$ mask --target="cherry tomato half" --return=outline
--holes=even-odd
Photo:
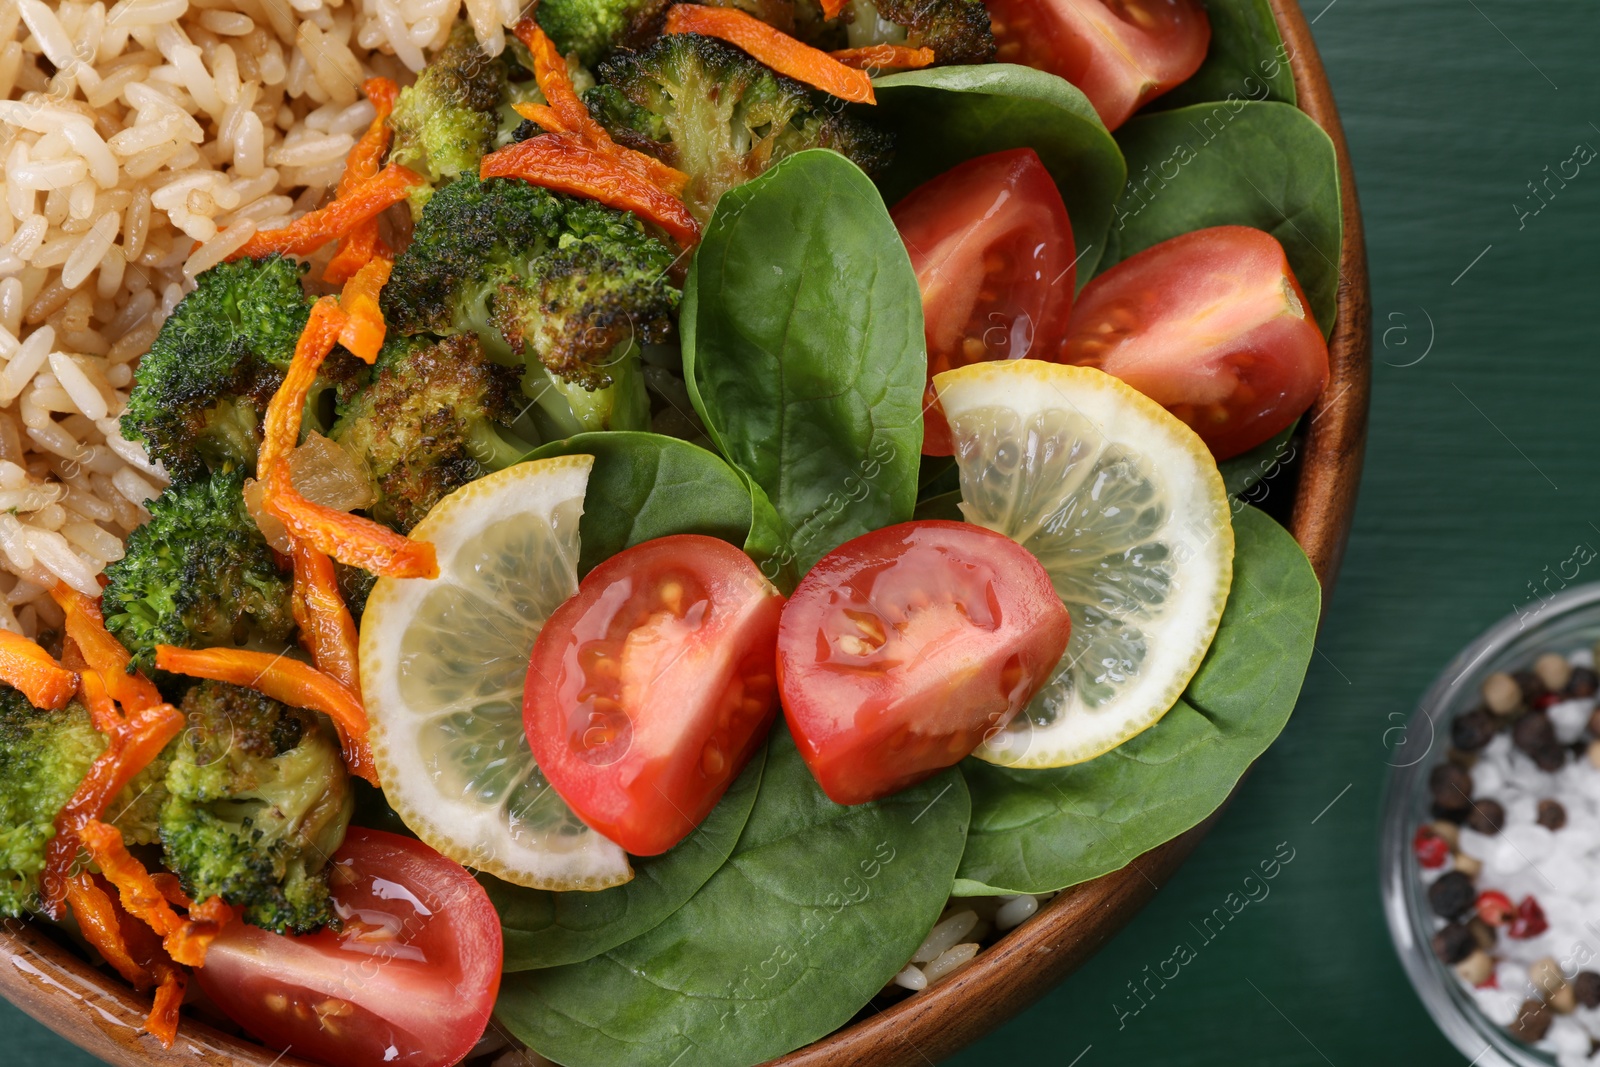
[[[531,655],[524,696],[524,722],[535,759],[552,785],[584,822],[635,855],[656,855],[674,846],[706,817],[763,740],[776,709],[775,638],[783,597],[741,550],[704,535],[676,535],[645,542],[604,561],[582,580],[577,593],[555,611],[540,632]]]
[[[996,60],[1031,66],[1058,75],[1082,90],[1108,129],[1115,130],[1148,101],[1176,87],[1199,69],[1207,54],[1212,31],[1200,0],[986,0],[997,45]]]
[[[778,677],[786,718],[803,757],[826,794],[840,804],[861,803],[899,791],[966,757],[990,732],[1003,728],[1049,678],[1070,637],[1071,621],[1042,566],[1027,550],[1003,535],[966,523],[931,520],[899,524],[858,537],[821,559],[802,580],[783,612],[778,639]]]
[[[983,361],[1024,358],[1055,351],[1068,323],[1075,286],[1075,251],[1072,230],[1058,187],[1032,148],[1021,148],[978,157],[924,183],[901,200],[890,213],[909,252],[922,297],[929,368],[925,399],[924,455],[953,455],[949,426],[938,407],[931,378],[942,371]]]
[[[1168,409],[1198,433],[1219,460],[1243,453],[1286,429],[1319,395],[1329,376],[1329,351],[1279,243],[1268,233],[1247,227],[1225,226],[1191,232],[1153,246],[1106,271],[1082,290],[1061,355],[1061,362],[1096,367],[1118,377]]]
[[[225,1014],[271,1047],[337,1067],[398,1064],[408,1067],[447,1067],[459,1061],[481,1037],[492,1011],[501,978],[502,938],[499,919],[484,890],[464,868],[412,838],[352,826],[332,862],[329,881],[341,928],[303,936],[283,936],[240,923],[232,924],[209,947],[204,966],[194,973],[201,987]]]

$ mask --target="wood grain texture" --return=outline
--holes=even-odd
[[[971,967],[929,990],[773,1062],[782,1067],[921,1067],[967,1045],[1023,1008],[1088,959],[1147,903],[1194,849],[1220,815],[1220,810],[1189,832],[1135,859],[1128,867],[1061,893],[1035,918],[980,955]],[[1365,244],[1352,171],[1335,104],[1306,22],[1294,0],[1271,0],[1293,67],[1301,107],[1331,135],[1338,153],[1344,220],[1337,322],[1331,345],[1330,383],[1307,416],[1307,431],[1290,529],[1306,552],[1326,592],[1335,581],[1353,515],[1365,441],[1370,378],[1371,332]],[[13,921],[0,925],[0,995],[51,1029],[117,1067],[316,1067],[298,1058],[280,1055],[185,1016],[175,1048],[167,1051],[141,1030],[149,1002],[33,924]]]

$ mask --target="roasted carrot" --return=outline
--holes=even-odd
[[[152,881],[167,901],[174,907],[181,907],[187,910],[193,906],[193,902],[182,888],[181,883],[177,876],[166,872],[158,872],[151,876]]]
[[[192,650],[160,645],[156,646],[156,664],[160,669],[187,676],[222,681],[256,690],[287,705],[323,712],[333,720],[343,743],[346,762],[351,771],[376,784],[376,775],[367,746],[368,720],[358,695],[338,680],[302,662],[278,655],[233,648]]]
[[[75,874],[67,883],[66,900],[83,935],[113,969],[138,991],[148,989],[155,984],[155,979],[148,969],[134,960],[123,934],[114,902],[89,872]]]
[[[827,54],[847,66],[860,70],[883,69],[917,69],[929,66],[935,62],[936,54],[932,49],[924,47],[913,48],[901,45],[880,44],[834,51]]]
[[[331,558],[303,541],[296,541],[294,548],[294,590],[292,602],[302,644],[312,656],[317,669],[330,676],[354,693],[360,693],[358,666],[358,631],[340,592]]]
[[[183,727],[184,717],[171,704],[159,703],[135,708],[110,732],[107,749],[96,759],[75,792],[55,818],[56,833],[46,847],[40,894],[43,909],[51,918],[60,918],[71,864],[77,854],[84,826],[101,817],[113,799],[161,752]]]
[[[326,357],[337,342],[347,317],[333,297],[322,297],[314,305],[300,337],[283,381],[269,403],[262,423],[262,440],[257,461],[258,471],[267,469],[280,460],[286,460],[298,443],[300,423],[307,396]]]
[[[229,258],[260,257],[277,253],[303,256],[311,254],[330,242],[352,233],[360,224],[376,217],[391,205],[407,198],[412,190],[427,182],[422,176],[398,164],[390,164],[376,174],[324,206],[309,212],[282,228],[258,232]]]
[[[375,175],[391,140],[387,120],[393,109],[399,90],[395,82],[387,78],[377,77],[366,80],[361,88],[375,107],[375,117],[348,157],[345,171],[336,188],[336,197],[347,195],[359,183]],[[341,240],[338,251],[324,270],[323,280],[333,284],[343,284],[384,248],[379,233],[378,219],[374,218],[360,224]]]
[[[814,48],[735,8],[713,7],[690,3],[679,3],[668,11],[664,32],[668,34],[692,33],[719,38],[740,48],[773,70],[849,102],[874,104],[875,96],[870,77],[846,65],[827,53]]]
[[[34,641],[10,631],[0,630],[0,680],[20,691],[36,707],[58,710],[71,700],[78,687],[77,674],[59,665],[51,655]]]
[[[700,227],[681,200],[618,162],[615,156],[588,146],[573,134],[551,133],[510,145],[484,157],[480,166],[481,178],[515,177],[546,188],[594,199],[619,209],[631,211],[662,228],[685,248],[698,243]]]
[[[64,611],[66,635],[74,642],[88,666],[99,673],[109,695],[127,712],[163,702],[160,693],[142,674],[130,671],[131,655],[123,645],[106,630],[98,602],[59,582],[51,591],[51,596]]]
[[[209,945],[234,916],[234,911],[215,897],[186,917],[179,916],[168,901],[155,877],[127,851],[121,832],[115,827],[97,820],[89,820],[81,830],[82,842],[90,857],[99,865],[104,876],[118,891],[121,904],[128,914],[142,921],[161,937],[164,948],[173,961],[189,966],[203,966]]]
[[[339,341],[344,347],[370,365],[374,362],[386,336],[386,325],[379,303],[379,296],[392,271],[392,259],[374,255],[351,276],[344,286],[340,298],[340,309],[346,314],[346,321],[339,334]]]
[[[180,1018],[180,1009],[184,999],[188,979],[186,973],[178,967],[170,966],[163,970],[159,985],[156,991],[151,1012],[147,1019],[145,1030],[160,1040],[164,1048],[170,1049],[175,1042]]]

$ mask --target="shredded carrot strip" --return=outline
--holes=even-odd
[[[216,924],[220,929],[238,918],[238,912],[219,897],[213,896],[200,903],[188,906],[189,914],[191,921]]]
[[[167,901],[174,907],[181,907],[187,910],[193,908],[193,902],[182,888],[181,883],[177,876],[166,872],[158,872],[151,876],[152,881]]]
[[[76,856],[84,827],[102,816],[113,799],[145,768],[183,728],[184,716],[170,704],[160,703],[134,709],[112,729],[106,750],[97,757],[74,794],[55,818],[56,833],[46,848],[45,863],[41,877],[41,903],[46,915],[60,919],[71,865]]]
[[[127,711],[162,703],[159,691],[141,674],[130,670],[131,656],[125,647],[106,630],[98,602],[59,582],[51,591],[52,597],[64,611],[67,636],[73,640],[88,666],[99,673],[110,696]]]
[[[187,975],[180,968],[169,966],[163,971],[145,1027],[147,1031],[161,1041],[164,1048],[170,1049],[175,1042],[180,1018],[180,1009],[184,999],[187,985]]]
[[[850,102],[872,104],[876,102],[871,80],[864,72],[853,69],[826,53],[807,45],[740,10],[688,3],[676,5],[669,10],[664,29],[665,34],[690,33],[719,38],[740,48],[773,70]]]
[[[67,882],[66,899],[83,935],[113,969],[137,990],[145,990],[155,984],[155,979],[148,969],[134,960],[123,934],[113,901],[88,872],[80,872]]]
[[[843,12],[845,5],[845,0],[820,0],[820,5],[825,19],[831,20],[837,18]]]
[[[338,339],[344,347],[370,365],[375,361],[386,334],[386,325],[379,303],[379,295],[392,270],[393,261],[385,257],[373,256],[346,282],[340,297],[340,308],[347,317]]]
[[[375,117],[348,157],[345,171],[336,188],[335,197],[347,195],[359,182],[375,176],[391,140],[387,120],[393,109],[399,90],[394,81],[377,76],[364,82],[362,88],[375,107]],[[324,270],[323,280],[333,284],[343,284],[378,253],[381,243],[377,218],[359,224],[342,240],[338,251]]]
[[[512,104],[513,110],[523,118],[533,122],[544,128],[547,132],[560,133],[573,133],[561,120],[552,108],[546,105],[529,102],[516,102]]]
[[[81,692],[90,712],[93,725],[98,732],[109,735],[126,724],[126,719],[116,707],[99,672],[85,668],[80,677]]]
[[[311,654],[317,669],[333,678],[355,694],[360,692],[358,668],[358,631],[340,592],[334,567],[329,557],[308,544],[296,542],[294,548],[294,583],[293,605],[302,643]]]
[[[228,259],[260,257],[277,253],[302,256],[311,254],[330,242],[350,234],[362,223],[374,218],[391,205],[407,198],[412,190],[427,180],[399,164],[391,164],[323,207],[311,211],[282,228],[258,232]]]
[[[288,458],[298,442],[300,422],[307,395],[324,360],[349,320],[331,296],[316,301],[283,381],[266,408],[257,466],[266,488],[262,503],[265,509],[284,523],[291,536],[309,541],[314,547],[349,565],[359,566],[381,575],[400,577],[437,577],[437,564],[433,545],[407,538],[373,521],[309,502],[292,487]]]
[[[91,819],[82,827],[81,836],[85,848],[110,883],[117,888],[122,906],[132,916],[142,921],[163,939],[163,947],[174,961],[189,966],[203,966],[207,949],[226,923],[234,917],[233,910],[216,898],[184,918],[175,912],[155,879],[143,865],[127,851],[121,832],[116,827]]]
[[[932,49],[924,47],[913,48],[900,45],[880,44],[833,51],[828,54],[848,67],[865,70],[876,69],[917,69],[930,66],[935,62],[936,54]]]
[[[210,679],[247,687],[288,705],[319,711],[331,717],[340,733],[346,761],[352,772],[376,784],[376,774],[367,745],[368,721],[359,696],[334,678],[302,662],[279,655],[232,648],[193,650],[158,644],[155,661],[160,669],[187,676]]]
[[[10,631],[0,630],[0,680],[18,690],[36,707],[57,710],[66,705],[78,689],[77,675],[61,666],[48,652],[32,640]]]
[[[684,247],[691,247],[699,241],[699,225],[680,199],[618,163],[614,156],[585,145],[575,135],[554,133],[536,137],[506,147],[484,157],[480,167],[481,178],[515,177],[543,187],[594,199],[656,223]]]

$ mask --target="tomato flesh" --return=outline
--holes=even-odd
[[[997,45],[996,61],[1017,63],[1054,73],[1078,87],[1086,95],[1108,129],[1116,129],[1145,104],[1191,77],[1205,60],[1211,37],[1209,22],[1200,0],[986,0]]]
[[[1020,358],[1055,349],[1066,329],[1075,289],[1075,251],[1072,230],[1059,189],[1033,149],[1023,148],[980,156],[924,183],[899,202],[890,213],[909,252],[922,297],[929,368],[924,407],[925,422],[924,455],[953,455],[950,429],[938,406],[931,380],[936,373],[977,362]]]
[[[762,741],[776,712],[775,638],[783,597],[742,552],[725,542],[702,535],[676,535],[639,544],[598,565],[543,626],[531,655],[524,696],[524,721],[533,755],[551,784],[584,822],[635,855],[657,855],[677,844],[707,816]]]
[[[1067,644],[1072,624],[1044,569],[1029,552],[1005,536],[965,523],[930,520],[899,524],[855,538],[821,560],[801,582],[784,610],[778,636],[778,677],[786,719],[804,759],[827,795],[839,804],[858,804],[897,792],[966,757],[989,733],[1003,728],[1049,678]]]
[[[240,923],[231,924],[208,949],[205,966],[195,972],[198,983],[224,1013],[268,1046],[335,1067],[400,1064],[410,1067],[447,1067],[459,1061],[480,1038],[488,1022],[499,987],[503,946],[499,919],[483,889],[464,868],[411,838],[353,826],[332,861],[329,882],[342,929],[288,937]]]
[[[1121,379],[1159,403],[1193,428],[1220,461],[1249,450],[1286,429],[1314,400],[1328,381],[1329,351],[1280,244],[1268,233],[1247,227],[1225,226],[1191,232],[1152,247],[1107,270],[1081,292],[1060,361],[1096,367]]]

